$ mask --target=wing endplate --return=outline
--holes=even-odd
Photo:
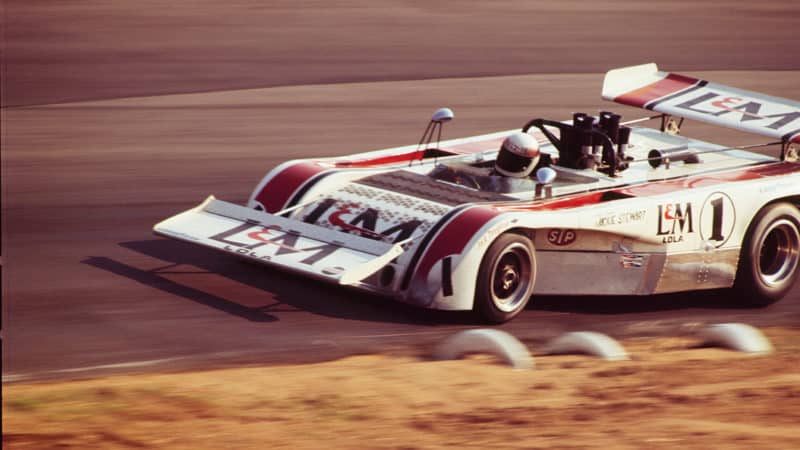
[[[731,128],[789,142],[800,143],[800,102],[732,87],[682,75],[659,71],[655,63],[610,70],[605,76],[602,94],[603,98],[623,104]]]

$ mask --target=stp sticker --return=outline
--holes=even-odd
[[[551,229],[547,234],[547,239],[549,243],[558,246],[566,246],[571,244],[577,239],[577,234],[575,230],[571,229]]]

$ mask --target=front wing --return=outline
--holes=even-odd
[[[246,259],[278,267],[330,282],[346,285],[355,285],[383,267],[404,252],[402,242],[394,244],[353,235],[218,200],[211,196],[198,206],[169,218],[155,225],[154,232],[159,235],[231,253]]]

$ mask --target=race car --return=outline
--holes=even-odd
[[[519,129],[441,142],[442,126],[454,117],[452,111],[442,107],[433,116],[419,144],[340,157],[293,160],[275,167],[257,184],[245,207],[209,197],[199,205],[156,224],[153,231],[159,235],[217,249],[229,254],[314,278],[378,294],[421,307],[445,310],[473,310],[486,322],[503,323],[517,316],[535,295],[640,295],[735,287],[737,302],[760,307],[784,297],[797,278],[800,253],[800,170],[795,144],[800,143],[800,102],[769,96],[662,71],[653,63],[611,70],[605,75],[602,98],[652,111],[654,115],[625,122],[615,113],[577,114],[565,121],[535,118]],[[743,147],[728,147],[686,137],[679,134],[684,117],[769,137],[768,143]],[[748,148],[771,145],[774,152],[754,153]],[[653,128],[637,126],[649,120],[661,125]]]

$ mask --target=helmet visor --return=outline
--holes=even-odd
[[[496,166],[507,173],[519,176],[525,176],[529,175],[533,167],[534,162],[532,157],[526,156],[521,156],[502,148],[497,157]]]

